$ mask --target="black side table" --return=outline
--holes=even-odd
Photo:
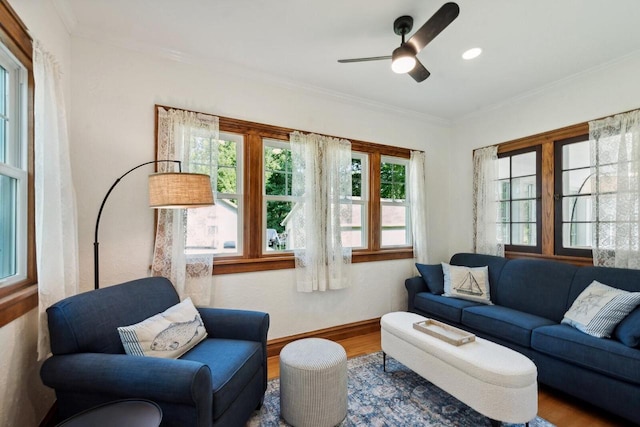
[[[158,427],[162,419],[162,412],[160,407],[155,403],[151,401],[139,399],[126,399],[106,403],[84,411],[77,414],[57,425],[59,427]]]

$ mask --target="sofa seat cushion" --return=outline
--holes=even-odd
[[[522,312],[505,307],[499,306],[490,306],[483,305],[463,309],[461,323],[474,329],[479,331],[525,347],[530,347],[531,337],[532,330],[542,326],[553,325],[557,324],[551,320],[531,314]]]
[[[632,349],[617,341],[603,338],[595,338],[567,325],[555,325],[542,327],[535,330],[532,335],[532,348],[540,352],[579,366],[596,371],[605,375],[635,384],[640,384],[640,352],[636,349]]]
[[[200,362],[209,366],[211,370],[213,397],[213,420],[218,419],[236,399],[261,368],[263,357],[260,343],[251,341],[220,339],[205,339],[195,347],[180,358]]]
[[[426,314],[427,316],[432,315],[443,320],[455,323],[460,324],[463,309],[474,306],[481,305],[480,303],[450,297],[446,297],[439,295],[435,295],[428,292],[422,292],[415,295],[415,308]]]

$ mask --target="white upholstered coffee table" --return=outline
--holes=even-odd
[[[389,355],[435,385],[482,414],[490,418],[492,422],[527,423],[536,417],[537,411],[537,368],[531,360],[519,353],[490,341],[478,338],[473,342],[456,346],[414,329],[412,323],[426,320],[423,316],[406,312],[395,312],[384,315],[381,319],[381,341],[385,359]]]

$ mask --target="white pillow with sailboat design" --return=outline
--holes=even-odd
[[[130,355],[171,358],[178,358],[192,348],[207,336],[200,314],[189,297],[180,303],[173,306],[162,312],[134,325],[119,327],[118,331],[126,353]]]
[[[488,266],[478,267],[453,266],[446,263],[442,263],[444,278],[444,297],[453,297],[491,305],[490,294],[490,289],[488,275]]]

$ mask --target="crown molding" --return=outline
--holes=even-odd
[[[128,50],[186,64],[209,67],[216,66],[219,72],[275,85],[286,89],[304,92],[327,99],[372,110],[378,112],[389,113],[403,117],[425,122],[436,126],[450,127],[452,122],[443,118],[428,114],[387,104],[366,98],[354,96],[285,78],[237,64],[226,61],[224,68],[218,67],[220,59],[216,58],[199,56],[177,50],[164,48],[151,44],[113,36],[107,36],[77,25],[72,36],[82,38],[96,42],[103,43]],[[53,0],[67,3],[67,0]]]
[[[51,0],[54,7],[58,15],[62,21],[67,30],[70,35],[73,35],[78,25],[78,20],[68,0]]]

